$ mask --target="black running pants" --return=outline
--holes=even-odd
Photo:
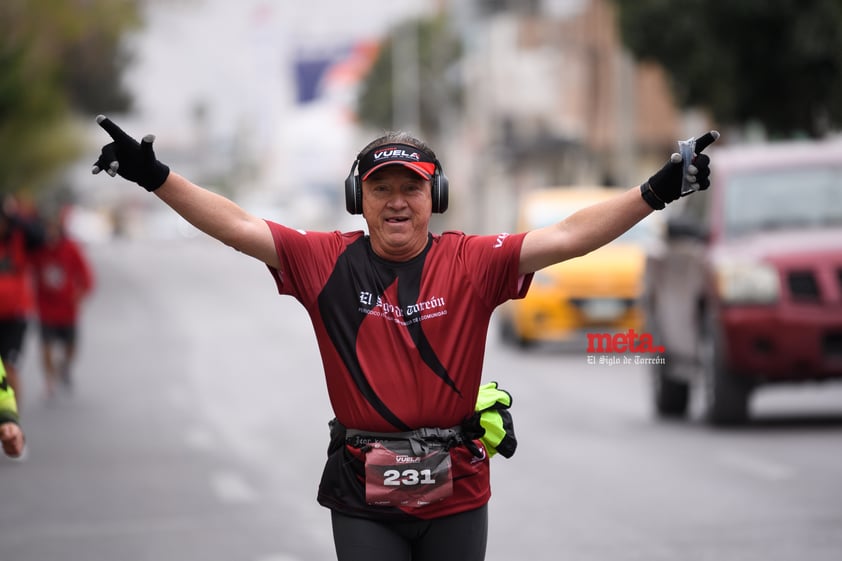
[[[485,557],[488,525],[487,504],[478,509],[436,519],[402,522],[385,522],[353,517],[332,511],[332,525],[338,561],[483,561]]]

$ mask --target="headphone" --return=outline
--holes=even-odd
[[[355,172],[360,160],[364,154],[360,153],[353,163],[349,174],[345,180],[345,190],[346,210],[353,215],[357,215],[362,214],[362,180]],[[432,212],[437,213],[444,213],[448,207],[448,201],[449,181],[444,173],[438,160],[436,158],[435,163],[435,171],[430,179],[431,184]]]

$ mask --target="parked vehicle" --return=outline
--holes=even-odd
[[[529,292],[524,299],[508,301],[499,310],[502,337],[505,341],[526,347],[536,343],[574,341],[588,331],[611,332],[641,329],[643,316],[640,305],[645,257],[644,244],[657,238],[657,214],[641,222],[616,241],[586,255],[551,266],[535,273]],[[557,187],[530,192],[523,199],[518,212],[517,231],[533,230],[557,222],[581,208],[616,195],[620,190],[613,188],[589,187]]]
[[[704,195],[684,198],[668,207],[664,241],[646,257],[644,306],[647,330],[665,350],[663,363],[653,367],[653,393],[655,410],[662,417],[687,416],[691,389],[701,387],[705,420],[716,425],[743,423],[750,419],[750,398],[754,390],[765,384],[842,379],[842,141],[806,142],[723,148],[712,153],[711,187]]]

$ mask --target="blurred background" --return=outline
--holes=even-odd
[[[288,3],[251,0],[236,3],[208,0],[18,0],[3,3],[3,113],[0,190],[37,200],[65,198],[99,218],[108,235],[140,235],[140,212],[156,205],[142,194],[90,176],[89,168],[104,138],[92,117],[104,112],[137,136],[154,132],[159,157],[198,182],[269,212],[287,210],[301,227],[343,226],[339,189],[356,152],[373,136],[386,129],[409,129],[435,146],[452,182],[453,203],[443,226],[486,232],[513,224],[517,197],[534,188],[577,183],[629,186],[644,180],[675,147],[676,139],[697,135],[712,125],[723,130],[723,144],[789,137],[819,137],[836,132],[840,120],[838,2],[812,2],[805,7],[782,1],[770,9],[763,2],[734,5],[687,2],[679,8],[665,3],[598,0],[463,1],[434,0],[403,3],[313,1],[306,10]]]
[[[265,267],[206,238],[141,188],[89,170],[108,138],[93,119],[104,113],[136,138],[154,132],[156,156],[189,179],[232,198],[259,216],[302,229],[364,230],[364,221],[344,212],[343,182],[359,149],[385,130],[405,129],[430,142],[450,179],[450,210],[434,217],[432,229],[490,233],[519,230],[529,196],[551,189],[635,186],[657,171],[682,140],[715,128],[723,135],[710,152],[734,150],[732,170],[778,144],[811,147],[830,146],[816,194],[812,223],[788,221],[789,230],[755,212],[749,219],[779,231],[766,245],[789,250],[787,259],[744,246],[722,265],[715,211],[677,204],[654,219],[642,254],[620,261],[609,255],[579,268],[581,295],[541,277],[543,302],[566,302],[563,311],[530,304],[526,332],[497,321],[489,335],[485,375],[512,392],[520,446],[514,459],[494,461],[488,560],[838,560],[842,545],[842,390],[830,384],[767,384],[755,392],[719,377],[715,341],[742,341],[760,366],[794,364],[778,381],[842,378],[842,143],[842,2],[835,0],[662,1],[658,0],[419,0],[408,2],[317,0],[4,0],[0,5],[0,187],[5,209],[26,217],[60,215],[90,261],[97,283],[81,307],[74,389],[45,399],[37,323],[32,316],[19,367],[21,413],[30,451],[22,463],[0,458],[0,561],[143,559],[313,561],[333,558],[328,513],[315,502],[330,414],[316,345],[303,310],[291,299],[278,298]],[[610,365],[583,344],[585,335],[633,329],[660,337],[706,325],[709,311],[756,309],[760,303],[770,312],[752,324],[667,345],[669,370],[639,360]],[[800,319],[797,355],[762,329],[782,326],[776,306],[792,301],[805,307],[785,312]],[[653,293],[667,284],[663,271],[694,273],[694,283],[673,274],[683,289],[655,325]],[[792,208],[787,195],[808,181],[797,177],[766,205],[778,210]],[[622,295],[601,281],[623,275]],[[768,269],[785,260],[780,286]],[[752,193],[736,198],[738,208],[753,208]],[[727,193],[724,174],[709,192]],[[793,282],[812,295],[808,302],[794,292]],[[699,221],[670,226],[671,215]],[[679,369],[681,349],[693,364]],[[688,267],[688,254],[705,266]],[[759,190],[766,181],[741,182]]]

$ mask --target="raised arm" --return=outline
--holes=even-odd
[[[669,161],[654,175],[639,187],[635,187],[610,199],[585,208],[552,225],[528,232],[522,244],[519,271],[523,274],[533,272],[553,264],[589,253],[617,238],[653,211],[663,209],[665,205],[681,197],[682,183],[685,176],[682,156],[674,153]],[[694,159],[687,169],[687,181],[697,185],[698,190],[705,190],[709,185],[709,157],[700,153],[720,136],[717,131],[710,131],[696,141]]]
[[[522,244],[520,263],[520,274],[533,272],[558,262],[583,255],[606,244],[615,239],[652,212],[652,208],[642,199],[638,188],[633,188],[615,197],[580,210],[557,223],[528,232]]]
[[[103,170],[112,176],[118,175],[143,187],[153,193],[196,228],[222,242],[275,268],[279,266],[272,235],[264,220],[247,212],[231,200],[195,184],[170,169],[156,158],[153,149],[154,135],[147,135],[139,143],[106,117],[100,115],[96,120],[114,141],[103,147],[102,152],[92,169],[95,174]]]
[[[275,268],[279,267],[278,259],[273,238],[268,226],[264,220],[247,212],[231,200],[197,185],[172,171],[167,179],[155,193],[165,203],[198,229],[222,242]]]

